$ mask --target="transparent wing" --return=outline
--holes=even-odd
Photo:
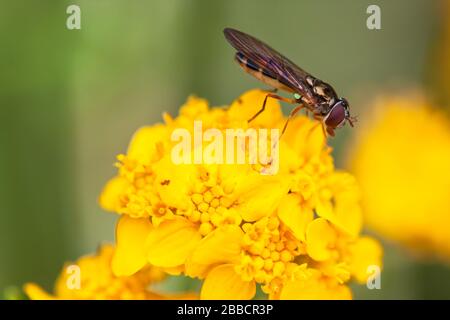
[[[261,41],[247,34],[237,30],[229,28],[225,28],[224,33],[226,38],[233,47],[244,55],[259,67],[267,70],[276,75],[277,79],[284,84],[295,91],[303,95],[311,96],[312,92],[306,82],[306,78],[311,75],[303,70],[290,60],[277,51]]]

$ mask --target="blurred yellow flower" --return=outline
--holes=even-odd
[[[439,6],[440,20],[442,25],[439,29],[439,33],[435,40],[436,42],[429,58],[429,69],[430,77],[428,83],[429,87],[428,88],[432,93],[434,98],[436,98],[442,106],[446,107],[447,113],[450,112],[450,54],[450,1],[440,1]]]
[[[47,293],[40,287],[32,282],[25,285],[24,289],[29,298],[35,300],[50,300],[54,299],[65,300],[121,300],[166,299],[192,299],[196,296],[192,294],[176,295],[165,295],[150,291],[149,286],[164,279],[165,274],[161,269],[152,266],[148,266],[137,273],[128,277],[118,277],[112,274],[110,263],[114,252],[113,246],[109,245],[103,245],[99,250],[97,254],[83,257],[78,260],[75,264],[66,264],[56,282],[54,294]]]
[[[360,236],[362,222],[358,188],[354,178],[349,174],[335,170],[331,153],[319,123],[304,116],[299,116],[292,120],[285,134],[277,144],[279,148],[279,171],[273,175],[260,174],[268,163],[218,164],[175,164],[171,157],[174,144],[170,136],[175,129],[183,128],[195,134],[194,121],[201,121],[203,130],[214,128],[220,132],[233,128],[282,128],[286,118],[282,115],[279,103],[269,99],[264,112],[249,125],[247,121],[261,106],[266,93],[259,90],[253,90],[244,94],[227,108],[210,108],[204,99],[192,97],[182,106],[178,118],[164,114],[165,123],[142,128],[134,135],[126,154],[118,157],[119,174],[107,183],[100,197],[100,203],[104,209],[121,214],[116,230],[117,250],[112,261],[112,268],[115,275],[128,276],[151,264],[173,274],[184,274],[190,277],[204,279],[201,294],[202,299],[252,299],[258,284],[271,299],[312,299],[351,298],[351,293],[346,284],[352,277],[363,284],[367,277],[367,267],[372,264],[381,265],[382,249],[376,241],[364,242]],[[208,143],[204,141],[199,145],[194,143],[193,155],[200,148],[207,149]],[[247,157],[250,152],[248,143],[243,146]]]
[[[358,135],[359,139],[350,156],[353,170],[362,187],[364,209],[369,226],[389,239],[401,242],[416,252],[425,252],[434,253],[450,258],[450,124],[443,114],[435,110],[420,97],[410,99],[398,97],[379,101],[376,106],[377,113],[372,124],[362,124]]]

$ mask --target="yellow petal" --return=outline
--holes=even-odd
[[[368,277],[368,276],[372,275],[368,271],[368,267],[373,265],[381,268],[382,264],[382,258],[383,250],[379,242],[372,238],[366,236],[358,239],[356,243],[350,246],[350,261],[348,262],[350,271],[357,281],[362,284],[366,282]]]
[[[211,270],[208,274],[203,284],[201,291],[200,298],[210,300],[248,300],[253,298],[256,292],[256,286],[254,281],[247,282],[242,280],[242,278],[235,272],[232,264],[224,264],[226,265],[221,265]]]
[[[173,163],[170,155],[166,156],[160,161],[153,166],[156,173],[155,187],[163,203],[170,207],[186,210],[191,203],[189,193],[193,187],[193,182],[196,177],[196,167],[191,165],[179,164],[177,165]]]
[[[279,166],[280,164],[279,172],[284,173],[288,173],[293,172],[303,165],[302,161],[303,161],[299,154],[293,149],[289,145],[283,138],[279,142]]]
[[[240,227],[233,225],[226,225],[215,230],[204,238],[201,241],[186,262],[186,275],[193,277],[197,277],[204,278],[209,269],[219,264],[237,262],[239,259],[241,251],[241,243],[243,236],[243,232]]]
[[[255,221],[274,212],[280,203],[284,195],[288,193],[289,189],[288,180],[280,176],[262,176],[264,175],[255,174],[247,177],[237,189],[238,199],[239,203],[237,209],[242,213],[242,218],[246,221]]]
[[[185,268],[184,264],[179,266],[168,268],[163,268],[164,272],[170,275],[176,276],[180,275],[184,272]]]
[[[299,195],[303,202],[307,202],[312,205],[315,204],[315,196],[317,193],[317,187],[312,176],[306,172],[300,171],[295,173],[295,175],[292,179],[292,184],[290,188],[290,191]]]
[[[137,219],[126,216],[122,216],[117,224],[116,231],[116,248],[112,260],[112,267],[113,273],[117,276],[129,276],[140,270],[147,263],[145,245],[146,240],[149,233],[152,228],[150,221],[148,219],[142,218]]]
[[[326,146],[325,143],[325,136],[324,136],[321,123],[316,121],[312,121],[308,118],[304,116],[298,116],[292,120],[287,128],[283,138],[290,145],[297,155],[301,155],[305,159],[309,159],[315,156],[319,156]]]
[[[328,281],[318,276],[313,276],[309,278],[293,281],[288,281],[283,287],[280,296],[280,300],[347,300],[352,299],[352,295],[351,291],[347,286]]]
[[[124,192],[130,183],[123,177],[115,177],[108,181],[108,182],[103,189],[101,194],[99,198],[99,203],[101,207],[105,210],[113,212],[118,212],[120,205],[120,197]]]
[[[32,300],[53,300],[57,299],[57,298],[51,295],[44,290],[39,286],[33,283],[28,283],[24,285],[24,290],[27,296]]]
[[[327,260],[331,257],[336,240],[337,236],[336,232],[331,226],[328,221],[322,218],[318,218],[309,223],[306,232],[307,252],[309,256],[313,259],[317,261],[323,261]]]
[[[163,297],[163,299],[168,300],[198,300],[199,298],[198,294],[193,292],[188,292],[184,293],[177,293],[165,294]]]
[[[293,194],[287,194],[282,200],[278,209],[278,215],[280,219],[292,232],[297,239],[301,241],[306,241],[305,237],[306,229],[308,225],[313,219],[313,211],[307,208],[302,207],[300,203],[297,195]]]
[[[200,114],[207,112],[209,107],[208,105],[208,101],[202,98],[197,97],[192,95],[188,97],[187,101],[180,108],[179,114],[186,117],[190,119],[197,119]]]
[[[184,264],[187,258],[193,251],[197,247],[201,237],[196,226],[192,223],[185,219],[179,219],[169,220],[162,223],[157,227],[152,229],[148,236],[146,245],[148,262],[156,266],[167,268],[172,268]]]
[[[168,133],[167,129],[164,125],[158,124],[153,126],[143,127],[136,131],[129,145],[127,155],[130,159],[134,159],[139,161],[141,163],[151,163],[156,161],[160,159],[163,151],[161,148],[163,145],[162,141],[167,140]]]
[[[332,198],[323,200],[317,204],[316,211],[319,216],[328,220],[340,230],[351,237],[356,238],[360,232],[362,225],[362,214],[359,199],[359,189],[353,176],[344,172],[334,172],[330,178],[328,183]]]

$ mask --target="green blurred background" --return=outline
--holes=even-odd
[[[63,263],[95,250],[100,241],[113,241],[115,215],[102,212],[96,201],[104,183],[115,173],[115,155],[125,151],[130,137],[138,127],[160,121],[162,111],[175,112],[190,93],[203,96],[216,105],[226,104],[247,89],[263,86],[241,71],[233,60],[234,52],[221,34],[225,26],[235,27],[263,39],[318,77],[333,84],[339,94],[348,98],[355,113],[363,117],[369,101],[378,94],[425,84],[431,55],[444,18],[440,16],[439,1],[418,0],[268,1],[255,0],[201,1],[172,0],[162,1],[119,0],[49,1],[0,0],[0,276],[0,291],[10,292],[27,281],[37,282],[49,290]],[[436,262],[420,263],[407,253],[393,244],[385,243],[386,253],[381,290],[368,290],[364,286],[356,288],[356,298],[450,298],[450,268]],[[381,6],[382,30],[371,31],[366,28],[367,8],[371,3]],[[344,166],[343,156],[351,131],[347,127],[332,141],[338,166]],[[81,6],[81,30],[68,30],[66,9],[71,3]]]

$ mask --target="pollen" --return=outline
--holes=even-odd
[[[220,200],[216,198],[215,198],[211,200],[210,205],[213,208],[215,208],[219,207],[220,203]]]
[[[272,270],[273,266],[274,265],[273,260],[269,259],[265,259],[264,262],[264,268],[267,272],[268,271]]]
[[[277,261],[280,259],[280,255],[278,251],[272,251],[271,254],[271,256],[270,256],[272,260]]]
[[[283,250],[280,255],[281,261],[286,262],[287,262],[291,261],[293,257],[291,253],[287,250]]]
[[[197,222],[199,221],[201,217],[201,213],[199,211],[195,210],[191,216],[190,219],[193,222]]]
[[[254,259],[253,263],[254,262],[253,264],[256,269],[262,269],[264,266],[264,259],[259,256],[258,256]]]
[[[198,210],[201,212],[207,212],[209,208],[209,207],[208,203],[204,202],[200,203],[198,206]]]
[[[213,227],[211,223],[207,222],[203,222],[200,226],[199,231],[201,235],[205,236],[210,233],[213,229]]]
[[[214,226],[218,226],[222,224],[225,219],[224,218],[220,213],[216,211],[211,217],[211,221]]]
[[[198,205],[202,203],[203,202],[203,198],[202,194],[200,194],[196,193],[191,196],[191,198],[194,204]]]
[[[204,222],[208,222],[210,221],[210,217],[209,213],[205,212],[201,214],[200,222],[201,220],[202,224]]]
[[[273,269],[273,275],[277,277],[282,275],[285,269],[285,264],[283,262],[279,261],[277,262],[275,262]]]
[[[298,253],[296,252],[297,246],[293,240],[286,236],[286,230],[281,226],[279,218],[272,216],[270,217],[265,217],[253,223],[244,223],[241,229],[245,232],[243,240],[243,243],[246,248],[246,253],[241,261],[241,268],[237,270],[246,270],[246,277],[251,277],[257,282],[266,285],[275,279],[291,276],[285,271],[289,269],[289,264]],[[248,264],[248,257],[251,257],[251,268],[244,268],[243,263]]]
[[[209,204],[213,199],[213,194],[209,191],[208,191],[204,194],[203,199],[204,201]]]

